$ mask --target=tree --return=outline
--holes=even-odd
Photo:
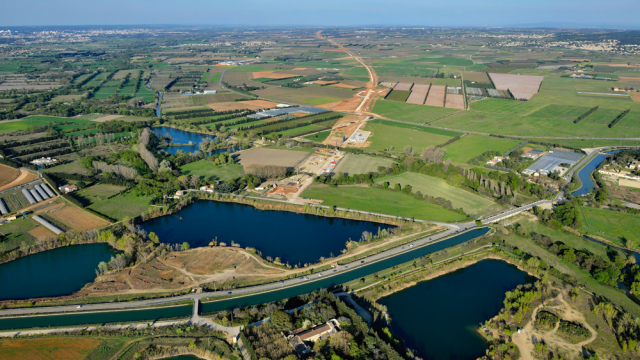
[[[278,332],[282,332],[289,331],[294,328],[292,323],[290,315],[280,310],[275,310],[271,315],[270,322]]]
[[[180,247],[181,251],[185,251],[190,249],[190,244],[187,242],[183,242]]]
[[[404,150],[405,155],[409,156],[410,155],[413,153],[413,150],[411,146],[409,145],[405,145]]]
[[[159,243],[159,237],[154,232],[150,232],[148,236],[150,240],[154,243]]]

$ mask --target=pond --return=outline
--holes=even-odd
[[[391,325],[392,333],[404,339],[408,347],[418,351],[417,355],[423,359],[444,360],[454,359],[458,360],[475,359],[484,355],[487,347],[486,342],[476,331],[480,323],[497,315],[502,307],[505,292],[513,290],[517,285],[527,283],[533,279],[526,273],[502,261],[496,260],[484,260],[467,268],[423,282],[380,299],[378,303],[385,305],[392,320]]]
[[[323,217],[314,215],[277,211],[260,210],[248,205],[213,201],[197,201],[175,214],[153,219],[142,224],[141,227],[148,232],[155,232],[159,237],[161,242],[172,244],[181,244],[186,241],[193,247],[207,246],[215,238],[229,245],[234,241],[243,247],[252,247],[262,252],[263,256],[279,257],[285,263],[302,265],[306,263],[315,263],[322,257],[338,256],[349,239],[359,240],[364,231],[377,233],[379,229],[387,229],[393,226],[370,222]]]
[[[193,146],[172,146],[162,149],[169,153],[174,154],[179,150],[186,152],[192,153],[199,150],[199,145],[202,140],[207,137],[213,139],[215,138],[210,135],[187,131],[180,130],[164,126],[152,128],[157,134],[162,136],[169,135],[172,143],[187,144],[190,142],[194,144]]]
[[[42,297],[49,297],[69,295],[79,290],[86,284],[94,280],[96,276],[95,272],[100,261],[109,261],[116,253],[110,246],[104,243],[68,246],[31,255],[0,265],[0,284],[2,284],[2,291],[0,291],[0,300],[15,300]]]
[[[427,246],[419,247],[414,250],[380,261],[366,265],[338,275],[323,278],[317,281],[309,282],[279,290],[223,300],[200,303],[200,313],[207,313],[243,307],[251,306],[284,299],[312,292],[316,290],[329,288],[418,258],[468,241],[485,234],[489,231],[488,227],[472,230]],[[145,310],[118,311],[64,315],[51,315],[5,318],[0,318],[0,330],[19,329],[54,326],[65,326],[128,321],[155,320],[190,315],[192,305]]]

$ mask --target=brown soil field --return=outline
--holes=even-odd
[[[300,189],[293,187],[283,186],[279,186],[269,192],[271,194],[294,194]]]
[[[309,115],[308,113],[300,112],[295,112],[297,113],[293,113],[290,115],[301,117]]]
[[[104,122],[117,119],[124,117],[123,115],[108,115],[106,116],[100,117],[92,120],[92,121],[99,122]]]
[[[464,108],[464,102],[463,95],[447,94],[445,107],[463,110]]]
[[[490,81],[488,77],[485,72],[462,72],[462,76],[464,80],[472,81],[474,82],[489,83]]]
[[[640,78],[636,77],[619,77],[619,82],[625,83],[626,82],[636,81],[640,81]]]
[[[43,226],[39,226],[27,232],[36,239],[43,238],[48,238],[52,239],[56,236],[50,231],[44,227]]]
[[[209,108],[216,111],[225,111],[245,109],[256,110],[261,109],[261,107],[255,105],[249,104],[248,105],[249,101],[236,101],[232,102],[228,102],[212,103],[205,105]]]
[[[21,172],[19,169],[17,169],[4,165],[0,164],[0,187],[9,184],[14,181],[20,176]]]
[[[279,104],[274,102],[262,100],[250,100],[248,101],[243,101],[240,103],[246,103],[257,106],[261,108],[270,108],[275,106]]]
[[[358,88],[358,87],[341,83],[339,83],[330,85],[331,86],[337,87],[350,89],[354,89]]]
[[[108,222],[88,212],[82,210],[72,205],[68,204],[60,209],[46,214],[78,232],[105,226],[108,225]]]
[[[445,98],[445,86],[432,85],[429,92],[426,100],[424,105],[443,107]]]
[[[33,360],[48,360],[52,359],[61,360],[82,360],[102,343],[100,339],[92,338],[83,338],[67,337],[61,338],[51,337],[49,338],[42,338],[30,339],[26,338],[6,339],[0,340],[0,357],[4,360],[22,360],[26,359]]]
[[[261,78],[280,79],[294,77],[297,76],[294,74],[276,73],[272,71],[265,71],[261,72],[253,72],[252,74],[254,79]]]
[[[259,148],[241,152],[238,156],[237,160],[245,167],[252,164],[281,166],[292,167],[304,160],[309,154],[305,152]]]
[[[363,98],[359,97],[356,97],[348,99],[339,101],[321,105],[316,107],[337,111],[354,112],[362,101]]]
[[[636,102],[640,102],[640,92],[630,92],[629,94],[632,100]]]
[[[291,69],[295,71],[301,70],[305,70],[308,68],[301,67],[298,67]]]
[[[38,176],[26,170],[17,169],[20,173],[14,180],[4,185],[0,186],[0,191],[1,191],[26,183],[36,180]],[[0,169],[2,169],[4,174],[5,167],[7,169],[16,170],[12,168],[0,164]]]
[[[604,66],[618,67],[635,68],[639,67],[637,65],[621,64],[600,64]],[[596,66],[598,66],[597,64]]]
[[[337,82],[333,81],[329,81],[317,80],[312,82],[315,84],[325,85],[328,84],[333,84]]]

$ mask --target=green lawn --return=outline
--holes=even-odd
[[[348,154],[340,161],[334,170],[334,173],[338,173],[342,172],[349,175],[360,174],[365,174],[369,172],[377,172],[379,166],[389,167],[395,162],[389,158],[364,155]]]
[[[87,205],[96,203],[105,200],[109,197],[116,194],[125,189],[125,187],[107,184],[97,184],[92,186],[82,189],[78,191],[74,194],[76,197],[80,198],[83,203]]]
[[[132,192],[128,192],[120,196],[116,196],[110,199],[97,202],[89,206],[88,208],[102,214],[117,220],[121,220],[127,217],[134,217],[139,215],[148,209],[151,197],[145,196],[136,197]]]
[[[354,186],[342,186],[337,188],[313,186],[303,192],[302,197],[324,200],[323,205],[340,207],[374,212],[411,218],[436,221],[449,222],[466,220],[464,215],[454,212],[424,201],[416,199],[410,196],[396,191],[373,188]]]
[[[330,134],[331,134],[331,130],[327,130],[327,131],[320,132],[315,134],[305,136],[304,138],[312,141],[321,142],[327,139]]]
[[[243,175],[243,166],[238,164],[230,165],[222,165],[216,166],[207,160],[201,160],[184,165],[179,168],[181,174],[201,176],[209,181],[218,180],[226,181],[231,179],[235,179]]]
[[[338,98],[325,96],[326,97],[320,97],[304,100],[303,102],[314,105],[321,105],[325,104],[342,100],[343,99]]]
[[[640,246],[640,216],[601,209],[586,207],[581,207],[584,217],[583,225],[581,230],[585,233],[596,235],[623,245],[628,241],[633,241]]]
[[[384,177],[375,181],[380,184],[388,181],[391,187],[398,183],[402,186],[411,185],[414,193],[420,191],[423,195],[427,195],[435,197],[441,197],[451,201],[454,208],[462,208],[467,213],[476,217],[480,215],[490,207],[500,208],[501,207],[489,199],[465,190],[447,184],[444,180],[421,174],[408,172],[403,174]]]
[[[493,150],[502,153],[511,149],[520,143],[518,140],[509,139],[477,135],[466,135],[459,140],[447,146],[446,147],[447,153],[445,159],[460,163],[466,163],[471,159],[487,151]]]
[[[426,123],[433,121],[460,111],[461,110],[429,106],[405,103],[395,101],[381,100],[376,101],[372,112],[387,118],[417,123]]]
[[[414,151],[419,153],[425,148],[432,145],[435,146],[445,143],[452,138],[460,134],[455,132],[429,128],[422,126],[405,124],[381,120],[368,121],[362,130],[373,132],[370,138],[371,144],[368,149],[384,151],[393,145],[393,151],[402,152],[405,145],[411,145]]]

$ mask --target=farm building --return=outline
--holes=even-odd
[[[521,155],[521,157],[533,159],[536,159],[543,155],[545,152],[541,150],[537,150],[533,149],[535,150],[531,150],[526,153]]]
[[[532,174],[538,172],[547,175],[553,172],[562,164],[567,164],[572,165],[579,161],[584,156],[581,154],[568,151],[554,149],[549,151],[545,156],[539,157],[541,158],[522,172],[525,174]]]
[[[324,339],[336,333],[339,329],[339,322],[335,319],[331,319],[325,323],[306,330],[302,328],[294,330],[290,333],[287,339],[298,355],[300,357],[310,352],[310,347],[305,343],[308,342],[313,343],[320,339]]]
[[[78,187],[74,184],[67,184],[69,185],[65,185],[58,188],[61,192],[66,193],[68,193],[79,190],[78,189]]]
[[[199,189],[199,190],[209,192],[214,192],[214,186],[212,183],[211,185],[201,186]]]
[[[58,235],[64,232],[60,229],[43,218],[37,215],[35,215],[31,218],[34,220],[47,228],[57,235]]]

